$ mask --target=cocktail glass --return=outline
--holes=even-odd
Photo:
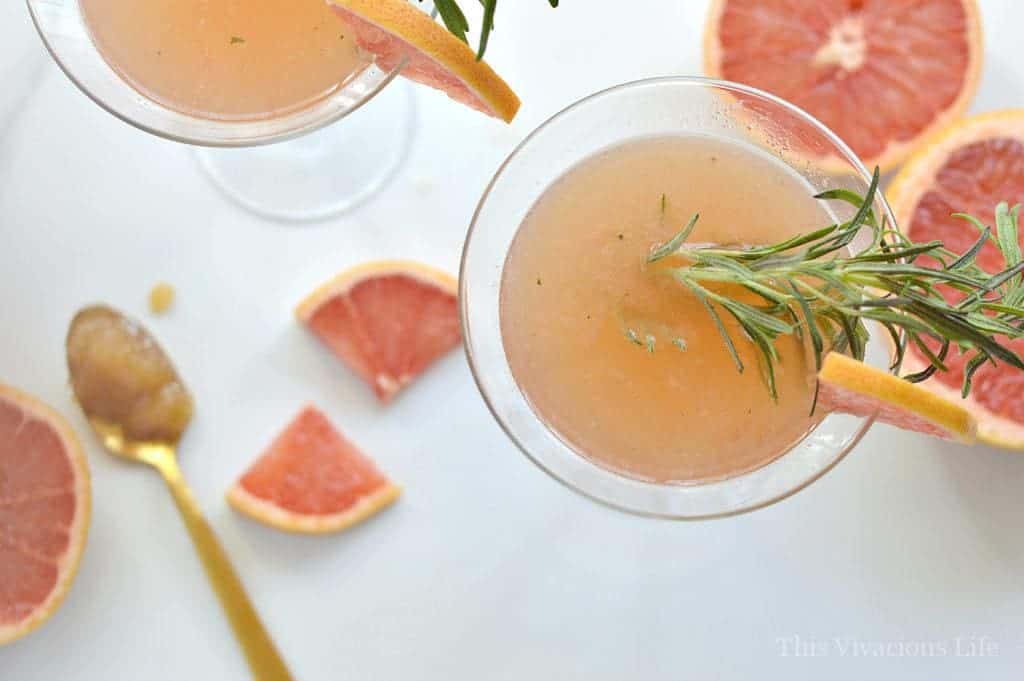
[[[693,77],[650,79],[621,85],[587,97],[552,117],[524,140],[499,169],[480,202],[467,238],[461,266],[460,299],[463,329],[470,366],[481,393],[498,422],[513,441],[541,469],[575,491],[609,506],[643,515],[675,519],[698,519],[726,516],[753,510],[780,500],[809,485],[830,470],[858,443],[874,419],[830,413],[796,445],[761,468],[708,482],[662,484],[631,478],[599,465],[575,449],[538,414],[519,387],[505,351],[501,328],[501,285],[507,254],[522,222],[544,191],[569,169],[598,152],[633,139],[673,135],[714,136],[756,147],[782,160],[805,180],[809,193],[842,187],[864,195],[870,182],[870,174],[846,144],[814,118],[783,100],[744,85]],[[868,362],[885,367],[888,360],[887,344],[876,335],[869,344]],[[874,207],[877,215],[893,218],[884,198],[879,194]],[[841,206],[833,206],[836,219],[850,219]]]
[[[139,93],[110,67],[92,40],[78,0],[26,0],[32,19],[50,54],[72,82],[102,108],[131,125],[157,136],[198,147],[197,158],[202,169],[225,195],[256,214],[283,220],[321,219],[348,210],[369,198],[386,184],[404,160],[414,133],[414,95],[409,85],[384,89],[399,74],[401,66],[385,72],[370,62],[334,92],[306,107],[261,120],[215,120],[188,115],[165,107]],[[418,7],[436,14],[432,2],[409,1]],[[375,97],[379,100],[368,111],[357,111]],[[345,125],[330,125],[346,117]]]

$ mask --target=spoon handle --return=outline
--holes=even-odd
[[[168,456],[155,463],[170,490],[203,564],[209,581],[220,600],[223,609],[242,648],[255,681],[292,681],[292,677],[247,595],[243,585],[211,527],[204,518],[191,492],[185,482],[174,456]]]

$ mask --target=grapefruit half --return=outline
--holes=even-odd
[[[28,395],[0,383],[0,646],[22,637],[44,623],[59,608],[75,577],[86,541],[90,517],[90,478],[87,463],[76,437],[63,417]]]
[[[426,14],[406,0],[327,0],[352,32],[360,48],[374,55],[376,65],[386,72],[402,66],[400,75],[409,79],[445,92],[450,98],[486,114],[510,122],[519,110],[520,100],[505,82],[486,62],[477,60],[473,50]]]
[[[972,214],[988,225],[993,225],[995,205],[1004,201],[1012,205],[1024,201],[1024,109],[988,113],[965,119],[928,140],[899,173],[887,194],[899,227],[908,237],[916,241],[941,240],[951,252],[965,252],[979,237],[977,229],[964,220],[951,217],[956,211]],[[1015,449],[1024,449],[1024,371],[1004,365],[983,365],[975,375],[971,394],[965,399],[959,397],[966,357],[952,347],[947,361],[949,372],[939,372],[922,384],[936,393],[963,404],[979,421],[979,439],[990,444]],[[1005,264],[995,244],[986,244],[975,262],[988,271],[999,272]],[[917,350],[908,351],[904,369],[909,373],[923,368],[927,364]],[[1024,356],[1024,340],[1008,341],[1002,340],[1019,355]],[[947,296],[953,301],[957,292],[947,290]]]
[[[705,71],[710,76],[747,84],[777,95],[812,114],[847,142],[868,167],[878,165],[885,171],[900,163],[924,137],[963,115],[977,88],[982,61],[983,44],[979,13],[975,0],[919,0],[912,2],[885,0],[713,0],[706,24],[704,46]]]
[[[395,501],[401,490],[389,481],[368,458],[338,432],[321,412],[312,407],[305,407],[252,466],[228,492],[227,499],[235,509],[271,527],[290,532],[316,534],[339,531],[360,523]]]
[[[437,360],[459,345],[461,337],[457,305],[457,281],[446,273],[414,262],[402,261],[382,261],[368,263],[341,273],[308,296],[296,309],[296,316],[349,367],[372,387],[380,401],[387,403]]]

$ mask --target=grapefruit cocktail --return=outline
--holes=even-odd
[[[52,56],[77,86],[105,109],[139,129],[173,140],[202,147],[247,147],[240,150],[199,149],[200,166],[227,196],[260,215],[291,220],[323,218],[355,206],[382,188],[406,156],[415,122],[415,102],[408,88],[384,88],[399,75],[442,90],[456,100],[507,122],[515,116],[520,104],[513,90],[459,36],[435,21],[434,3],[415,0],[281,0],[247,3],[236,0],[156,0],[139,4],[121,0],[26,0],[32,17]],[[351,115],[380,94],[371,110]],[[346,124],[311,134],[345,117]]]
[[[766,93],[725,81],[679,78],[642,81],[601,92],[561,112],[530,136],[504,164],[480,204],[464,254],[461,287],[464,329],[474,374],[496,417],[527,454],[554,476],[591,497],[631,511],[680,518],[726,515],[770,503],[814,480],[838,461],[874,420],[967,444],[991,433],[971,390],[991,390],[993,371],[1024,371],[1024,272],[1018,206],[996,198],[991,226],[973,214],[952,213],[973,236],[916,241],[896,227],[880,189],[880,170],[869,174],[845,144],[806,113]],[[834,174],[839,159],[848,172]]]
[[[647,264],[652,245],[668,242],[698,209],[701,215],[690,238],[697,243],[773,243],[822,226],[830,217],[799,175],[782,162],[748,145],[696,134],[634,139],[599,153],[572,168],[544,192],[521,225],[505,261],[501,292],[502,340],[518,385],[539,415],[582,455],[625,475],[658,482],[690,482],[728,477],[762,466],[791,447],[816,423],[810,412],[815,390],[815,363],[793,335],[779,340],[778,401],[767,399],[754,347],[740,342],[735,348],[750,371],[738,372],[712,318],[696,297],[680,295],[678,283],[661,273],[673,264],[673,258]],[[735,335],[741,332],[735,319],[722,319]]]
[[[225,120],[266,119],[305,108],[335,91],[369,62],[360,55],[355,41],[324,0],[265,0],[257,4],[233,0],[151,0],[141,3],[128,0],[80,0],[82,14],[92,39],[109,65],[142,94],[165,107],[193,116]]]
[[[784,497],[823,474],[862,436],[872,417],[836,413],[817,404],[819,363],[806,336],[785,333],[761,349],[719,303],[717,316],[675,276],[686,258],[670,250],[654,258],[690,222],[687,244],[769,245],[852,219],[853,205],[814,198],[822,190],[839,188],[864,196],[876,215],[888,217],[888,209],[857,157],[825,128],[791,105],[747,87],[696,78],[646,80],[599,93],[563,111],[531,135],[501,168],[480,205],[464,253],[461,286],[464,333],[474,374],[497,420],[528,455],[554,477],[592,498],[630,511],[679,518],[709,517],[748,510]],[[754,294],[728,283],[707,283],[710,293],[752,303]],[[884,363],[885,348],[874,339],[864,346],[868,361]],[[841,157],[850,172],[838,178],[822,170]],[[770,391],[761,350],[774,346]]]

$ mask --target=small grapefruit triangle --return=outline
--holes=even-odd
[[[369,384],[382,402],[388,402],[438,359],[457,347],[461,340],[455,280],[445,273],[419,264],[405,261],[371,262],[342,273],[316,290],[297,307],[296,316],[305,325],[360,377]]]
[[[291,532],[317,534],[344,530],[367,519],[394,502],[401,490],[381,473],[373,462],[334,428],[322,412],[308,405],[293,420],[253,465],[248,469],[228,492],[227,499],[236,510],[274,528]]]

